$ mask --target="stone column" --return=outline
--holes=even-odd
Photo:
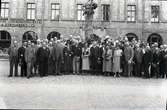
[[[92,26],[93,19],[93,15],[89,15],[91,16],[86,16],[85,19],[85,40],[88,40],[89,39],[91,34],[93,34],[93,24]]]

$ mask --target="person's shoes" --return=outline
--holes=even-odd
[[[12,75],[8,75],[8,77],[12,77]]]
[[[27,76],[27,79],[31,78],[29,77],[31,76]]]
[[[18,77],[18,75],[15,75],[15,77]]]

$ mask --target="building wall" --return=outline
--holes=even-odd
[[[139,39],[144,40],[146,41],[149,35],[153,33],[157,33],[160,34],[165,42],[167,41],[167,11],[166,7],[167,5],[167,1],[151,0],[94,0],[98,5],[98,7],[95,11],[93,26],[94,24],[94,33],[99,34],[100,37],[104,37],[105,35],[109,35],[113,38],[117,38],[118,36],[122,36],[127,34],[128,33],[132,33],[136,34],[139,38]],[[76,12],[77,12],[76,8],[76,5],[82,3],[86,3],[86,0],[31,0],[2,0],[2,2],[5,1],[10,2],[10,16],[8,20],[0,20],[0,24],[18,24],[31,25],[29,26],[21,26],[23,27],[15,26],[14,28],[11,26],[0,26],[0,30],[5,30],[9,32],[11,34],[12,38],[16,37],[17,39],[21,41],[22,39],[23,34],[27,31],[33,31],[37,33],[39,38],[47,38],[47,36],[50,32],[55,31],[61,33],[63,37],[67,37],[72,34],[75,35],[81,35],[84,39],[84,30],[81,28],[84,26],[84,22],[79,21],[75,20],[77,19]],[[35,22],[32,22],[26,21],[26,3],[28,3],[29,2],[35,2],[36,4],[36,18]],[[137,10],[136,17],[137,19],[135,23],[129,23],[126,21],[127,11],[127,7],[125,7],[129,4],[136,5]],[[151,5],[155,5],[155,4],[160,6],[160,23],[152,23],[150,22],[151,16]],[[59,21],[51,21],[51,3],[60,3],[60,8],[61,6],[60,13],[61,13]],[[109,22],[101,22],[102,18],[102,4],[110,4],[111,10],[110,8],[110,13],[111,17]],[[42,15],[44,18],[44,23],[42,23],[41,18],[42,20]],[[42,28],[43,25],[43,30]]]

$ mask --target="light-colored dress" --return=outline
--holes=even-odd
[[[122,73],[120,60],[122,55],[122,50],[120,49],[116,49],[115,51],[114,49],[113,60],[113,71],[114,73],[119,72],[120,73],[121,71]]]
[[[104,49],[103,54],[103,72],[112,72],[112,52],[113,54],[112,49],[107,49],[109,50]]]
[[[90,54],[90,48],[84,49],[83,47],[82,52],[82,70],[90,70],[89,56]]]

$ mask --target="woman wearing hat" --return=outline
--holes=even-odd
[[[121,72],[122,72],[121,65],[121,57],[123,52],[120,48],[118,44],[118,42],[116,42],[116,44],[113,54],[113,72],[115,75],[113,76],[118,77],[119,77]]]
[[[111,74],[112,70],[112,62],[113,52],[110,46],[110,45],[107,44],[104,48],[103,53],[102,57],[103,55],[103,71],[104,75],[108,75],[109,76]]]

